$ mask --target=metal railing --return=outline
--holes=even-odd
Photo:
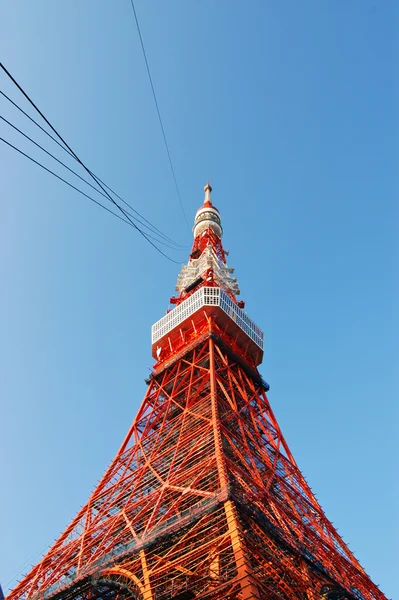
[[[152,342],[153,344],[166,335],[185,320],[204,306],[219,306],[248,336],[253,341],[263,350],[263,342],[264,336],[263,332],[254,322],[221,288],[213,287],[202,287],[158,321],[152,327]]]

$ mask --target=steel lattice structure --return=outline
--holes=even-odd
[[[323,512],[298,467],[284,439],[267,398],[268,387],[257,370],[263,355],[263,333],[243,310],[244,302],[237,302],[238,285],[226,263],[219,212],[211,203],[208,183],[204,204],[197,212],[194,228],[194,243],[190,259],[180,275],[177,288],[179,295],[170,301],[177,306],[153,326],[153,354],[157,361],[148,383],[148,389],[140,409],[118,453],[88,501],[55,544],[9,596],[7,600],[117,600],[125,598],[148,600],[230,599],[381,600],[385,597],[364,571]]]

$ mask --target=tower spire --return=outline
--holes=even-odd
[[[211,186],[209,181],[208,179],[207,183],[204,188],[205,194],[204,205],[212,205],[211,198],[212,187]]]
[[[196,212],[193,229],[193,235],[194,239],[191,253],[187,264],[183,266],[178,278],[176,290],[180,292],[180,296],[171,298],[171,304],[180,304],[190,295],[205,286],[209,287],[215,285],[223,289],[237,306],[243,309],[243,301],[237,302],[236,298],[240,293],[236,277],[232,276],[234,269],[228,267],[226,261],[226,254],[222,242],[223,230],[219,210],[212,204],[210,194],[212,190],[209,180],[204,188],[205,196],[204,203]]]

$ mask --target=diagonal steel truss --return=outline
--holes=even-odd
[[[44,557],[9,595],[8,600],[131,598],[143,600],[236,599],[337,599],[382,600],[384,596],[369,578],[326,517],[295,462],[270,407],[261,378],[255,367],[245,365],[220,336],[210,321],[196,341],[165,364],[158,364],[152,374],[144,401],[118,453],[86,504]]]

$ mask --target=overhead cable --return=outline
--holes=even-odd
[[[0,141],[1,141],[43,169],[49,173],[90,200],[105,210],[124,222],[130,225],[129,221],[120,216],[119,214],[115,213],[87,194],[54,172],[50,169],[46,167],[38,161],[14,145],[10,142],[1,137],[0,136]]]
[[[37,147],[65,168],[90,187],[95,191],[104,197],[108,200],[108,197],[101,191],[77,173],[67,165],[42,146],[5,118],[0,115],[0,119],[7,123],[11,127],[27,139]],[[182,251],[166,241],[153,236],[147,233],[148,236],[159,243],[177,251]],[[154,234],[153,230],[149,226],[142,222],[136,217],[128,211],[125,212],[129,215],[144,227],[148,229]]]
[[[134,224],[132,224],[130,220],[125,219],[102,204],[66,180],[20,149],[8,141],[1,137],[0,136],[0,141],[12,148],[35,164],[79,193],[109,213],[128,225],[136,228]],[[177,250],[165,242],[147,233],[147,237],[172,249]],[[173,259],[157,248],[167,259],[176,264],[180,264],[180,262]]]
[[[131,4],[136,24],[139,37],[144,58],[154,100],[162,133],[163,138],[169,162],[177,193],[184,219],[188,228],[189,226],[183,204],[175,172],[173,165],[169,148],[158,103],[153,82],[149,65],[143,40],[135,7],[133,0],[131,0]]]
[[[132,225],[157,251],[170,261],[179,264],[178,261],[175,261],[160,249],[134,222],[122,207],[116,202],[90,170],[85,165],[57,131],[23,89],[1,62],[0,66],[11,80],[17,87],[56,135],[68,149],[85,170],[99,186],[107,196],[109,199],[120,211]]]
[[[127,206],[140,218],[147,223],[152,230],[174,245],[181,248],[186,248],[189,246],[180,244],[175,241],[164,233],[154,225],[145,217],[118,194],[96,175],[92,172],[91,172],[106,188],[123,202]],[[0,89],[0,94],[4,97],[33,123],[65,152],[75,160],[77,160],[72,153],[34,119],[6,94]],[[98,190],[99,193],[102,193]]]

